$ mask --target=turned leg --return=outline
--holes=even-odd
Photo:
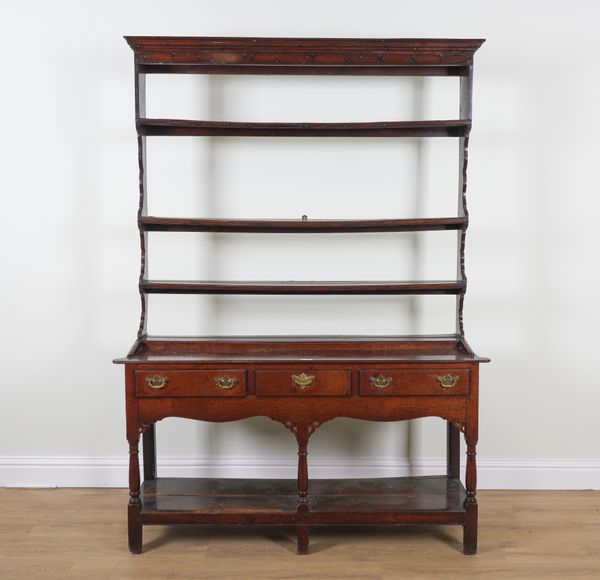
[[[465,520],[463,539],[463,550],[465,554],[475,554],[477,550],[478,512],[478,507],[476,493],[477,476],[476,471],[476,439],[470,439],[467,435],[466,440],[467,446],[466,479]]]
[[[299,424],[296,428],[296,436],[298,444],[298,495],[297,514],[299,523],[297,529],[297,554],[307,554],[309,546],[309,528],[306,522],[306,517],[309,511],[308,498],[308,478],[307,449],[309,436],[310,436],[308,424]]]
[[[307,554],[309,547],[309,530],[308,473],[308,441],[310,437],[323,422],[311,422],[295,423],[291,421],[281,421],[285,426],[289,430],[295,435],[298,446],[298,476],[297,480],[298,492],[297,515],[297,554]]]
[[[447,421],[447,477],[450,479],[459,479],[460,475],[460,431],[451,421]]]
[[[140,482],[139,455],[138,449],[139,439],[139,434],[129,439],[129,492],[128,515],[128,538],[130,551],[134,554],[140,554],[142,550],[142,532],[141,517]]]
[[[155,424],[148,425],[143,435],[143,456],[144,476],[144,480],[152,480],[156,479],[156,447]]]

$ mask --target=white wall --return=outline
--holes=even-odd
[[[22,1],[4,9],[0,28],[3,80],[0,101],[2,116],[1,188],[3,221],[0,230],[2,397],[0,416],[0,484],[125,484],[124,400],[121,369],[110,362],[128,350],[138,325],[137,153],[133,120],[133,56],[122,35],[207,35],[397,37],[484,37],[488,40],[477,54],[468,197],[472,223],[467,238],[468,291],[465,309],[466,336],[477,351],[494,359],[482,369],[480,458],[486,486],[600,487],[600,386],[596,366],[597,330],[600,326],[597,216],[600,208],[597,173],[600,88],[596,41],[599,12],[595,1],[555,2],[529,1],[333,2],[116,2]],[[150,151],[151,210],[176,215],[188,207],[198,215],[354,216],[426,213],[436,198],[454,201],[456,145],[444,140],[420,147],[416,141],[242,140],[181,139],[167,146],[159,139]],[[153,274],[228,277],[343,278],[355,275],[357,263],[364,278],[445,275],[454,241],[446,233],[421,236],[374,236],[256,239],[249,237],[202,236],[153,234]],[[181,101],[155,78],[150,109],[224,118],[343,120],[452,116],[456,87],[451,80],[300,78],[188,78],[180,79]],[[151,330],[167,331],[173,326],[216,333],[389,332],[448,329],[451,316],[443,300],[333,300],[314,298],[300,300],[253,298],[179,299],[166,310],[166,299],[152,299]],[[315,435],[311,450],[323,473],[342,468],[358,472],[404,466],[406,456],[438,469],[444,446],[442,421],[431,419],[404,424],[371,424],[342,420],[328,424]],[[225,457],[232,465],[267,465],[292,474],[294,445],[290,434],[264,418],[228,425],[204,425],[170,419],[159,425],[159,453],[175,471],[200,465],[224,468],[210,458]],[[192,237],[194,253],[166,260]],[[169,194],[170,208],[161,205],[152,192]],[[416,191],[426,192],[424,205],[417,205]],[[310,251],[310,260],[301,258],[300,245]],[[280,164],[276,172],[266,170],[273,160]]]

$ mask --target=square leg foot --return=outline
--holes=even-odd
[[[302,525],[297,527],[297,555],[305,555],[309,553],[309,527],[306,525]]]

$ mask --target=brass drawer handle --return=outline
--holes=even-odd
[[[214,378],[214,381],[217,386],[224,390],[230,390],[238,383],[238,379],[226,375]]]
[[[393,377],[385,377],[382,375],[375,377],[369,377],[369,381],[376,389],[382,390],[388,388],[393,381]]]
[[[163,376],[157,375],[153,375],[155,376],[145,378],[146,385],[150,388],[156,391],[159,391],[165,388],[168,382],[168,378]]]
[[[445,375],[436,377],[439,383],[443,388],[448,389],[455,387],[459,381],[459,376],[447,374]]]
[[[296,385],[302,389],[305,389],[313,384],[315,379],[314,375],[308,375],[304,373],[299,374],[301,375],[292,375],[292,380]]]

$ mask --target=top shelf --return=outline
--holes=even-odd
[[[144,73],[219,74],[274,74],[361,75],[455,76],[468,76],[474,52],[484,43],[483,39],[354,39],[290,38],[159,37],[129,37],[125,39],[134,51],[139,71]]]

